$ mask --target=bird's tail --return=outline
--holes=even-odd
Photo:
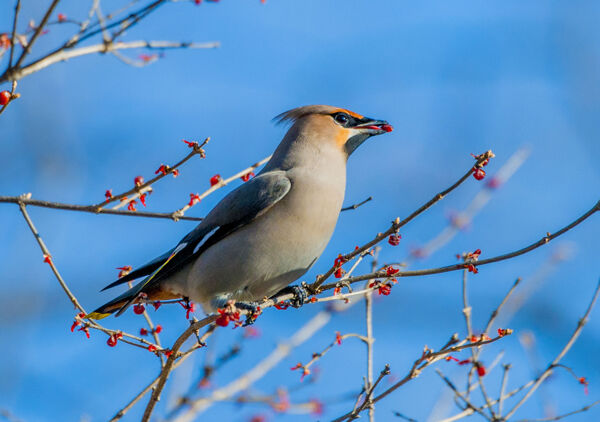
[[[158,268],[154,269],[155,265],[153,264],[144,268],[153,268],[154,270],[149,276],[135,286],[116,298],[108,302],[86,316],[86,318],[94,319],[98,320],[107,317],[116,311],[116,317],[120,315],[138,298],[140,293],[146,289],[147,297],[149,289],[160,296],[164,296],[155,282],[153,288],[149,283],[155,279],[155,277],[187,244],[183,243],[170,252],[168,258],[162,262]],[[116,282],[106,287],[112,287],[121,281]]]
[[[101,306],[86,316],[88,318],[97,320],[102,319],[116,312],[118,317],[123,312],[138,298],[140,293],[145,285],[146,284],[142,282],[128,290],[119,296]]]

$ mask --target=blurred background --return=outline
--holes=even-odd
[[[334,258],[388,228],[391,220],[408,214],[461,176],[473,164],[470,154],[492,149],[497,156],[486,168],[489,178],[479,183],[473,178],[401,231],[402,241],[396,248],[385,243],[379,257],[382,263],[403,261],[437,235],[485,188],[485,183],[518,149],[527,148],[530,156],[505,184],[491,192],[490,201],[449,243],[429,257],[411,262],[413,269],[453,264],[457,253],[481,248],[482,259],[518,249],[569,223],[593,206],[600,190],[600,39],[597,25],[600,3],[593,1],[416,2],[307,0],[290,2],[226,1],[211,3],[180,2],[166,5],[127,33],[125,40],[220,41],[219,49],[166,51],[159,60],[142,68],[128,66],[108,55],[86,56],[53,66],[19,81],[20,97],[0,117],[1,195],[33,194],[33,198],[80,204],[100,203],[107,188],[116,193],[131,188],[135,175],[150,178],[161,163],[172,164],[189,152],[180,139],[197,140],[210,136],[206,160],[192,159],[175,179],[167,178],[155,185],[146,210],[170,212],[187,204],[190,192],[203,192],[216,172],[226,177],[270,154],[286,131],[270,119],[282,111],[305,104],[332,104],[392,123],[395,132],[367,141],[349,160],[346,203],[350,205],[373,195],[373,202],[341,215],[333,239],[320,260],[302,280],[310,281],[330,267]],[[107,420],[159,373],[154,355],[122,344],[110,349],[103,334],[93,331],[90,339],[69,329],[76,312],[58,285],[15,204],[0,204],[0,261],[2,265],[0,305],[0,407],[27,421]],[[516,388],[533,377],[561,350],[588,304],[599,277],[600,216],[595,216],[556,241],[525,256],[484,267],[469,279],[474,331],[482,331],[490,314],[517,277],[524,277],[517,295],[524,301],[507,324],[516,334],[486,348],[482,358],[488,364],[504,350],[500,363],[513,363],[508,389]],[[118,272],[115,267],[141,264],[168,249],[193,227],[194,223],[78,213],[30,207],[30,213],[66,282],[88,310],[115,296],[115,291],[99,292]],[[401,279],[388,297],[374,297],[375,373],[390,363],[393,377],[402,378],[425,346],[440,347],[454,331],[466,336],[462,312],[460,271],[433,276]],[[600,310],[596,309],[582,336],[562,362],[590,381],[589,396],[569,372],[559,370],[515,416],[533,418],[573,411],[598,398],[600,387]],[[322,415],[310,417],[327,421],[351,410],[365,373],[365,346],[350,338],[319,361],[319,377],[290,395],[292,403],[316,398],[325,403]],[[397,420],[395,410],[418,421],[438,420],[457,412],[446,387],[431,368],[377,405],[378,420]],[[221,369],[212,381],[217,388],[245,372],[325,305],[319,304],[295,310],[264,312],[255,326],[262,336],[245,342],[240,356]],[[360,304],[338,314],[307,343],[298,348],[252,390],[270,395],[280,386],[297,387],[300,375],[288,368],[308,360],[341,333],[364,332],[364,307]],[[226,403],[213,406],[201,419],[245,421],[260,413],[268,420],[306,420],[308,415],[278,414],[264,405]],[[200,377],[204,356],[201,350],[175,373],[155,414],[166,415],[178,396]],[[150,315],[163,327],[162,341],[169,345],[188,324],[181,309],[163,307]],[[77,29],[63,24],[40,38],[31,59],[59,44]],[[107,327],[137,332],[145,324],[130,311],[118,319],[105,319]],[[241,330],[221,329],[210,339],[218,354],[229,349]],[[56,11],[81,20],[92,2],[62,3]],[[22,23],[41,18],[46,2],[23,2]],[[463,387],[467,367],[440,361],[437,366]],[[189,211],[188,215],[203,216],[231,187],[224,188]],[[14,0],[0,5],[0,33],[11,29]],[[487,379],[492,396],[498,396],[501,371],[496,368]],[[599,408],[572,417],[573,422],[599,420]],[[146,397],[124,419],[139,420],[147,401]],[[119,9],[126,1],[103,0],[103,12]],[[370,271],[367,259],[357,273]],[[134,59],[145,51],[125,52]],[[456,355],[466,360],[469,351]]]

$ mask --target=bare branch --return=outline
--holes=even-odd
[[[41,33],[51,15],[55,8],[58,4],[60,0],[53,0],[46,12],[40,23],[36,28],[31,38],[30,38],[20,56],[14,66],[14,68],[19,68],[21,64],[25,58],[31,51],[33,45]],[[12,68],[7,70],[7,74]]]
[[[342,212],[352,210],[354,210],[358,208],[372,200],[373,198],[374,197],[370,196],[364,200],[360,202],[347,207],[342,208],[341,211]]]
[[[396,233],[399,229],[438,202],[459,186],[472,175],[476,168],[482,165],[485,161],[490,159],[494,156],[491,151],[487,151],[479,156],[474,166],[469,169],[460,179],[444,191],[440,192],[419,208],[403,220],[396,219],[392,224],[390,228],[384,232],[377,235],[374,239],[362,246],[343,256],[345,262],[349,261],[364,251],[372,247],[390,235]],[[320,286],[334,273],[337,267],[333,266],[323,275],[317,277],[317,280],[309,287],[314,291],[318,291]]]
[[[69,204],[32,199],[28,197],[31,194],[25,194],[20,196],[0,196],[0,203],[12,203],[17,204],[22,203],[28,206],[33,206],[73,211],[85,212],[97,214],[103,214],[118,215],[136,217],[140,217],[157,218],[173,220],[173,213],[164,213],[137,211],[117,210],[100,208],[99,210],[95,205],[90,206]],[[204,218],[196,217],[189,217],[185,216],[180,218],[181,220],[198,221],[202,221]]]
[[[599,404],[600,404],[600,400],[596,400],[596,401],[577,410],[573,411],[560,415],[552,417],[543,418],[535,419],[525,419],[519,420],[516,422],[535,422],[556,421],[562,419],[575,414],[584,412]]]
[[[598,201],[591,209],[571,223],[556,232],[552,234],[548,233],[538,241],[518,250],[509,253],[486,259],[470,262],[468,264],[477,267],[517,257],[545,245],[578,225],[598,211],[600,210],[600,201]],[[347,283],[353,283],[366,280],[372,278],[390,278],[409,277],[436,274],[464,269],[467,264],[460,263],[443,267],[428,269],[409,271],[401,271],[389,276],[385,271],[380,271],[358,276],[348,278]],[[322,291],[331,288],[332,283],[322,286]]]
[[[540,375],[535,380],[533,385],[525,395],[504,417],[507,420],[515,413],[517,409],[523,405],[539,387],[546,378],[551,374],[553,370],[570,349],[577,339],[588,320],[588,318],[595,304],[600,292],[600,280],[597,285],[591,301],[583,317],[579,321],[577,326],[573,333],[563,348],[556,357]]]

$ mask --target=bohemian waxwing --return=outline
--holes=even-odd
[[[231,299],[246,302],[272,296],[306,273],[323,252],[334,230],[343,203],[346,180],[346,163],[350,154],[369,137],[392,131],[392,127],[385,121],[364,117],[348,110],[324,105],[313,105],[294,109],[277,116],[278,121],[292,124],[270,160],[259,174],[224,197],[197,227],[189,233],[171,250],[109,285],[105,289],[145,276],[144,280],[126,292],[92,312],[88,317],[99,319],[117,311],[117,316],[131,304],[141,299],[156,300],[183,298],[202,304],[204,310],[208,313]]]

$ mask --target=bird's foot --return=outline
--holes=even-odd
[[[218,297],[211,300],[211,305],[221,313],[224,311],[233,313],[237,310],[245,311],[246,318],[242,326],[252,325],[260,314],[261,310],[259,303],[254,301],[235,301],[226,297]]]
[[[244,327],[254,324],[257,318],[262,311],[260,305],[256,302],[236,302],[235,305],[238,309],[241,309],[247,311],[246,315],[246,319],[242,325]]]
[[[274,297],[275,298],[280,296],[289,294],[293,294],[295,296],[289,300],[289,302],[292,307],[297,308],[301,307],[306,301],[310,294],[306,287],[303,285],[294,285],[292,286],[288,286],[277,293]]]

